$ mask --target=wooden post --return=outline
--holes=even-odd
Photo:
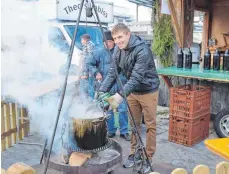
[[[20,109],[21,115],[20,120],[21,126],[25,121],[24,119],[25,115],[24,109],[22,106]],[[21,128],[22,138],[23,140],[24,136],[25,128]]]
[[[190,0],[183,0],[181,11],[182,11],[182,20],[181,18],[182,26],[181,30],[182,34],[182,40],[181,42],[183,47],[190,47],[192,45],[193,41],[193,31],[194,13],[194,2]]]
[[[173,170],[171,174],[188,174],[188,173],[185,169],[181,168],[175,168],[177,169]]]
[[[18,141],[22,140],[22,130],[20,129],[21,125],[21,119],[20,121],[21,111],[18,103],[16,106],[16,114],[17,124],[18,132],[17,130],[18,137]]]
[[[11,124],[10,111],[9,104],[5,104],[4,106],[5,110],[6,125],[6,132],[7,132],[11,130]],[[8,137],[7,135],[6,141],[7,147],[11,147],[12,145],[12,138],[10,134]]]
[[[28,137],[29,127],[29,123],[28,125],[29,121],[28,118],[27,109],[23,107],[20,108],[21,114],[21,118],[20,119],[21,125],[24,127],[20,130],[22,131],[22,138],[26,137],[27,135]]]
[[[1,133],[2,135],[5,131],[5,121],[4,108],[4,104],[5,103],[1,102]],[[3,139],[1,139],[1,151],[4,151],[6,148],[6,143],[5,138]]]
[[[13,129],[17,127],[16,124],[16,107],[15,103],[11,103],[10,106],[12,118],[12,122],[11,127]],[[13,140],[14,145],[16,142],[17,144],[17,132],[16,132],[12,134]]]
[[[169,78],[168,76],[161,75],[161,76],[168,88],[169,89],[173,87],[172,83]]]
[[[216,169],[216,174],[228,174],[229,172],[229,163],[227,162],[221,162],[217,164]]]
[[[210,171],[208,167],[204,165],[200,165],[196,166],[193,170],[193,174],[210,174]]]
[[[205,10],[205,14],[203,24],[204,24],[203,27],[202,43],[201,48],[201,55],[202,61],[200,65],[202,66],[200,67],[203,67],[204,61],[204,55],[206,51],[208,45],[209,31],[209,12],[206,12]]]
[[[176,11],[172,0],[168,0],[168,4],[171,14],[172,21],[173,21],[176,34],[178,43],[179,45],[179,47],[183,47],[182,42],[183,39],[182,38],[181,28],[180,28],[178,20],[176,15]]]
[[[26,126],[24,128],[24,136],[27,137],[29,133],[29,125],[29,121],[28,112],[27,108],[23,108],[24,115],[25,121],[24,119],[24,124],[25,122],[28,123],[27,125],[26,123]]]
[[[7,174],[16,174],[14,173],[21,174],[36,174],[36,173],[35,169],[34,169],[28,165],[23,163],[17,162],[19,163],[16,163],[10,166],[7,171]]]

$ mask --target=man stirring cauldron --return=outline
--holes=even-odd
[[[155,65],[154,60],[152,53],[150,49],[141,38],[130,33],[129,29],[124,23],[119,23],[114,26],[112,30],[112,36],[116,45],[113,55],[113,61],[110,68],[109,72],[102,84],[99,90],[101,92],[109,92],[112,87],[116,81],[116,77],[115,70],[116,68],[119,74],[123,73],[127,79],[127,81],[124,85],[124,92],[121,90],[110,97],[107,100],[112,108],[117,108],[123,101],[123,97],[124,93],[127,97],[130,108],[137,126],[139,133],[142,121],[142,113],[143,111],[145,124],[147,129],[146,132],[146,149],[147,155],[151,161],[156,149],[156,110],[158,98],[158,94],[159,80]],[[135,148],[137,143],[134,135],[132,132],[131,139],[131,150],[127,160],[124,162],[123,167],[128,168],[133,167],[134,163],[134,156]],[[147,164],[145,164],[144,169],[144,173],[150,171],[150,166]],[[139,157],[135,157],[135,162],[140,161],[140,154]]]

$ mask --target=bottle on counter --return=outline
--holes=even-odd
[[[185,68],[190,69],[192,68],[192,53],[190,49],[190,47],[185,55]]]
[[[209,50],[208,48],[204,55],[204,69],[206,70],[210,70],[211,66],[211,55]]]
[[[182,48],[181,47],[178,51],[177,56],[177,68],[183,68],[183,64],[184,60]]]
[[[229,49],[227,49],[224,54],[223,57],[223,70],[225,71],[229,71]]]
[[[213,56],[213,70],[220,70],[220,58],[219,49],[216,49],[216,50]]]

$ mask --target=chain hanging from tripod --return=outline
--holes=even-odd
[[[70,102],[64,114],[63,113],[64,121],[64,122],[62,126],[61,132],[61,136],[59,140],[61,140],[62,147],[64,147],[64,142],[63,137],[65,133],[66,127],[69,129],[69,126],[66,125],[69,124],[69,111],[72,106],[73,102],[73,101],[75,98],[77,94],[74,94],[71,98]]]

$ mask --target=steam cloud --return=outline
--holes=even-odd
[[[63,83],[64,78],[58,73],[61,67],[66,61],[67,55],[60,52],[49,44],[48,39],[48,26],[49,28],[48,18],[53,15],[52,10],[49,10],[49,7],[55,7],[55,2],[47,5],[47,2],[41,0],[37,1],[2,0],[2,31],[1,35],[2,39],[1,53],[2,57],[1,61],[2,74],[1,72],[2,90],[1,92],[4,99],[10,102],[13,101],[19,103],[25,107],[27,107],[31,118],[30,127],[31,133],[36,132],[50,139],[54,125],[57,113],[60,96],[60,92],[61,86],[57,87],[58,90],[52,92],[35,98],[36,90],[40,84],[44,84],[53,79],[57,79]],[[69,113],[67,113],[69,105],[72,101],[72,97],[76,92],[76,87],[73,85],[69,85],[66,93],[62,110],[57,130],[56,139],[54,145],[54,150],[60,149],[61,145],[60,139],[62,126],[66,121],[66,115],[70,115],[72,117],[84,117],[86,116],[85,112],[87,108],[87,105],[79,104],[80,102],[79,97],[74,99],[72,106]],[[65,141],[68,136],[65,132]],[[97,115],[94,114],[93,117],[97,117],[101,115]]]

